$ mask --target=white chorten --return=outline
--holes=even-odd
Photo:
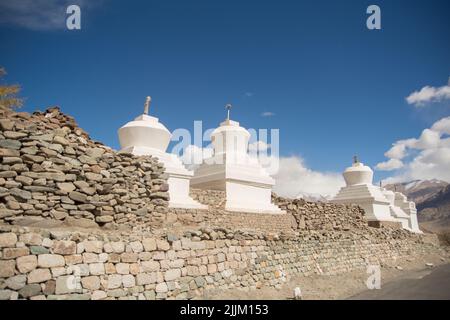
[[[386,221],[391,222],[396,221],[391,217],[390,204],[383,194],[380,188],[372,184],[373,178],[373,171],[368,167],[358,161],[356,157],[355,157],[353,165],[345,170],[343,174],[346,183],[346,187],[342,187],[338,193],[331,202],[335,203],[350,204],[356,204],[362,207],[364,209],[367,221]]]
[[[402,224],[402,228],[406,229],[410,229],[410,224],[409,222],[410,218],[400,207],[395,204],[395,200],[396,196],[394,192],[386,189],[385,188],[381,188],[382,193],[389,202],[389,207],[391,216],[396,220]]]
[[[164,165],[168,175],[169,193],[170,198],[169,203],[169,207],[178,208],[190,208],[205,209],[208,207],[203,205],[192,199],[189,195],[190,183],[193,173],[185,168],[181,161],[176,155],[165,152],[171,140],[171,134],[167,128],[160,122],[158,118],[150,116],[148,114],[151,98],[147,96],[144,113],[122,127],[118,130],[119,140],[121,147],[120,152],[125,152],[140,156],[143,155],[150,155],[158,158]]]
[[[271,203],[271,196],[272,188],[275,183],[274,179],[263,169],[256,159],[252,158],[248,155],[248,145],[250,134],[246,129],[240,126],[238,122],[230,120],[229,115],[231,105],[227,105],[228,113],[227,119],[221,123],[219,127],[214,130],[211,135],[211,139],[214,150],[213,156],[204,160],[204,163],[194,172],[194,176],[191,181],[191,185],[197,188],[206,189],[221,190],[226,191],[226,200],[225,209],[229,211],[267,213],[285,213],[281,209]]]
[[[417,218],[417,210],[413,201],[408,201],[406,196],[403,194],[399,192],[395,192],[395,206],[401,208],[403,212],[407,215],[408,219],[408,228],[412,231],[418,233],[422,233],[422,232],[419,228],[419,226]]]

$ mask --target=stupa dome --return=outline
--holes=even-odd
[[[159,122],[159,119],[148,115],[148,108],[150,101],[150,97],[148,97],[144,113],[126,124],[118,130],[119,140],[122,150],[127,150],[131,148],[135,148],[144,149],[148,148],[154,150],[165,152],[170,142],[171,134],[167,128],[163,124]]]
[[[214,149],[214,153],[217,155],[225,153],[247,153],[248,145],[251,134],[244,128],[240,126],[238,122],[227,119],[223,122],[212,132],[211,137],[211,141],[213,145]]]
[[[357,160],[355,160],[352,166],[347,168],[344,172],[343,175],[347,186],[368,184],[369,185],[373,184],[372,183],[373,177],[373,171],[367,166]]]

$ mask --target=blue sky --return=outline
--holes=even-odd
[[[13,1],[18,6],[0,0],[0,35],[1,39],[0,62],[8,71],[7,81],[21,84],[27,101],[24,110],[31,111],[58,104],[63,111],[76,117],[79,125],[89,132],[93,138],[118,149],[117,129],[140,113],[146,96],[151,95],[153,99],[151,110],[169,129],[183,128],[192,129],[194,120],[203,120],[205,128],[215,127],[225,117],[224,104],[233,103],[232,117],[248,128],[280,128],[280,152],[283,157],[300,156],[306,168],[319,172],[341,172],[350,162],[354,153],[371,166],[386,160],[384,154],[396,140],[419,137],[422,131],[450,114],[449,102],[445,98],[424,107],[415,107],[404,99],[425,86],[439,87],[447,85],[450,73],[450,1],[234,1],[132,1],[104,0],[92,6],[83,1],[68,1],[80,4],[82,12],[82,30],[70,31],[64,28],[64,9],[67,1]],[[381,7],[382,30],[366,29],[366,9],[371,3]],[[392,171],[376,171],[377,180],[392,175]],[[27,9],[18,8],[21,3],[35,3]],[[264,111],[276,114],[269,117],[260,116]],[[47,17],[52,9],[52,24]]]

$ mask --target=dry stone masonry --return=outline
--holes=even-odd
[[[168,187],[163,165],[158,162],[156,158],[148,157],[138,157],[127,154],[119,154],[99,143],[92,141],[86,133],[76,125],[74,119],[61,113],[58,108],[52,108],[43,113],[37,112],[33,114],[6,112],[0,115],[0,156],[1,160],[0,171],[0,219],[6,223],[34,224],[44,220],[51,220],[65,222],[73,225],[114,227],[118,225],[146,224],[150,219],[158,220],[158,213],[163,212],[167,209]]]
[[[164,167],[156,158],[120,154],[93,140],[75,124],[74,119],[61,113],[57,107],[44,112],[28,113],[2,112],[0,119],[0,299],[138,299],[143,300],[166,299],[189,299],[213,296],[219,291],[228,289],[255,290],[264,286],[278,287],[293,276],[309,276],[315,274],[338,274],[366,267],[370,263],[383,263],[406,257],[411,258],[440,250],[433,236],[412,233],[404,229],[385,226],[374,228],[368,226],[363,210],[356,206],[318,203],[287,199],[272,194],[272,202],[286,214],[268,214],[225,211],[225,192],[191,189],[191,197],[200,203],[207,205],[208,209],[177,209],[168,207],[168,185]]]
[[[153,234],[125,232],[79,232],[59,230],[37,230],[27,227],[3,226],[0,235],[0,246],[2,253],[0,264],[0,299],[11,299],[188,299],[211,295],[220,290],[234,289],[253,290],[266,286],[278,287],[292,275],[335,274],[366,267],[368,263],[382,263],[395,259],[399,259],[437,250],[434,245],[425,241],[421,235],[410,236],[399,230],[386,232],[381,235],[374,233],[364,234],[333,231],[309,231],[295,232],[289,235],[242,231],[219,228],[204,228],[188,230],[181,234]]]

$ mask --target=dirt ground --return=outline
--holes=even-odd
[[[364,269],[339,275],[317,275],[306,277],[292,277],[279,289],[265,287],[255,290],[245,291],[236,289],[232,290],[228,290],[206,295],[203,299],[220,300],[280,300],[293,299],[293,292],[295,287],[299,287],[302,292],[302,300],[324,300],[347,299],[357,294],[367,290],[366,281],[369,276]],[[398,260],[381,266],[381,286],[385,283],[399,279],[411,277],[417,277],[418,272],[422,272],[439,265],[450,263],[450,253],[439,255],[436,254],[424,256],[419,258]]]

